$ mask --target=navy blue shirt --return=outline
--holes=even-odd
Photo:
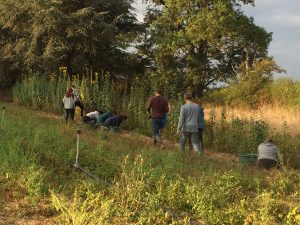
[[[103,125],[109,127],[116,127],[120,125],[124,119],[124,117],[122,116],[117,115],[115,116],[109,117],[104,123]]]
[[[97,118],[97,123],[103,123],[110,117],[114,115],[110,112],[106,112],[102,114]]]

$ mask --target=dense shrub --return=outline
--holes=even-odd
[[[279,106],[283,107],[285,106],[292,107],[296,108],[300,106],[300,82],[287,78],[279,78],[277,79],[263,81],[265,80],[257,81],[247,80],[240,83],[234,83],[226,87],[220,88],[210,92],[208,96],[206,97],[206,101],[220,105],[235,106],[243,106],[251,108],[258,108],[261,106]],[[255,85],[251,84],[252,81]]]

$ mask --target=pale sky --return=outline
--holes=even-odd
[[[269,55],[273,56],[277,63],[279,65],[287,71],[286,75],[282,74],[278,76],[285,76],[300,80],[300,0],[255,0],[255,7],[249,6],[244,7],[245,14],[253,17],[256,24],[265,28],[269,32],[273,32],[273,40],[269,47]],[[142,0],[136,0],[137,15],[138,19],[142,21],[145,13],[146,13],[146,5],[142,4]]]

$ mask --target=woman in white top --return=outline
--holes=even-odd
[[[70,88],[69,88],[64,97],[62,101],[63,101],[63,103],[65,111],[65,118],[67,124],[69,120],[69,119],[74,120],[75,104],[75,102],[72,94],[73,90]]]

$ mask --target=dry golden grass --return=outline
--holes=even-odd
[[[233,108],[225,107],[227,120],[230,120],[234,118],[247,119],[252,119],[256,120],[260,119],[266,122],[274,132],[282,130],[284,122],[286,121],[288,128],[288,132],[292,135],[300,135],[300,109],[297,110],[288,108],[276,107],[266,106],[268,107],[263,107],[259,109],[253,110],[248,109],[244,108]],[[215,109],[216,115],[216,119],[219,120],[221,116],[221,113],[223,109],[222,107],[214,107],[216,108],[209,107],[205,107],[205,119],[209,121],[209,116],[212,109]]]

